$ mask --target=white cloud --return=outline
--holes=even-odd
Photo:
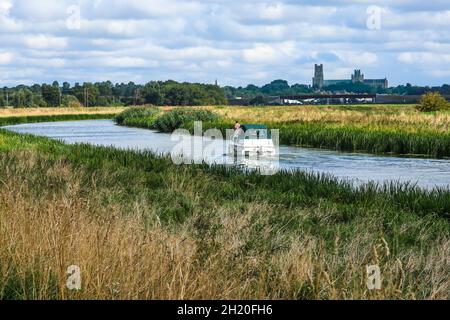
[[[147,60],[141,58],[125,57],[108,57],[99,61],[100,65],[111,67],[124,68],[148,67],[155,67],[158,65],[157,63],[152,61],[153,62],[145,61]]]
[[[63,49],[67,47],[68,42],[66,38],[52,36],[40,34],[41,35],[34,35],[26,36],[24,39],[26,46],[32,49],[42,49],[59,50]]]
[[[243,58],[246,63],[254,64],[271,63],[278,61],[280,57],[280,53],[273,47],[269,45],[262,44],[257,44],[254,48],[248,49],[243,50]]]
[[[376,54],[371,52],[352,52],[349,51],[345,52],[336,52],[336,54],[340,59],[348,64],[352,64],[356,66],[366,66],[375,64],[378,60],[378,58]]]
[[[265,5],[260,9],[259,14],[259,15],[261,19],[274,20],[278,20],[282,18],[285,14],[285,7],[280,3],[276,3],[278,4],[270,5]]]
[[[450,53],[444,54],[435,53],[431,52],[405,52],[398,55],[398,61],[409,64],[450,64]]]
[[[9,52],[0,52],[0,65],[5,64],[10,64],[13,59],[13,54]]]
[[[399,82],[437,84],[443,81],[450,67],[450,38],[448,31],[450,24],[450,6],[448,0],[437,0],[426,2],[419,0],[282,0],[275,1],[255,0],[244,1],[230,0],[98,0],[94,1],[82,0],[0,0],[0,60],[3,85],[25,79],[32,79],[37,82],[57,80],[94,81],[110,77],[115,82],[173,78],[182,81],[201,81],[210,82],[217,78],[222,84],[245,85],[247,81],[262,84],[277,78],[285,78],[291,82],[310,83],[313,63],[324,62],[328,78],[348,77],[353,69],[360,68],[368,77],[376,75],[394,77]],[[366,24],[368,7],[375,4],[387,9],[382,14],[382,30],[368,30]],[[80,31],[67,29],[67,7],[80,4],[82,22]]]
[[[0,0],[0,16],[6,16],[8,15],[10,10],[12,6],[12,0]]]

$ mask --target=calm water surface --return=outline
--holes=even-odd
[[[280,167],[284,169],[297,169],[330,174],[341,179],[351,180],[357,184],[372,181],[382,183],[387,181],[410,182],[428,189],[439,187],[450,188],[450,160],[419,159],[413,158],[375,156],[371,155],[340,152],[281,146],[280,151]],[[125,149],[148,150],[164,154],[169,153],[178,142],[171,140],[171,135],[159,133],[149,130],[116,126],[111,120],[93,120],[91,121],[80,121],[28,124],[5,127],[7,129],[19,133],[27,133],[57,139],[69,143],[86,143],[104,146],[112,146]],[[224,155],[217,156],[217,162],[224,161]],[[224,144],[221,140],[214,142]]]

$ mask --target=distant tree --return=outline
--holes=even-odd
[[[245,89],[246,91],[255,92],[259,92],[260,90],[260,88],[252,84],[249,84]]]
[[[82,107],[82,105],[78,99],[75,96],[71,95],[63,95],[62,100],[62,104],[64,107],[73,108],[77,108]]]
[[[232,99],[236,97],[237,95],[237,89],[230,86],[227,86],[222,89],[224,94],[227,100],[228,99]]]
[[[264,105],[266,100],[263,95],[259,95],[257,96],[250,101],[250,104],[253,105]]]
[[[109,97],[113,95],[113,89],[112,91],[113,85],[110,81],[106,81],[104,82],[96,83],[95,86],[97,86],[99,91],[99,95],[102,96]]]
[[[311,93],[314,91],[307,85],[296,84],[291,87],[286,80],[279,79],[272,82],[261,87],[251,84],[247,85],[245,88],[241,87],[233,88],[235,87],[226,87],[222,89],[226,98],[229,99],[233,99],[239,97],[251,100],[252,99],[262,95],[267,98],[268,96],[291,95],[302,94],[307,93]]]
[[[132,97],[134,95],[135,91],[138,87],[134,82],[129,82],[125,87],[125,93],[124,95],[128,97]]]
[[[420,103],[417,107],[418,110],[422,112],[429,112],[442,110],[450,108],[450,105],[448,101],[438,92],[430,92],[424,95],[423,95],[420,101]]]
[[[169,105],[186,106],[190,104],[190,102],[189,104],[191,98],[189,89],[185,86],[181,84],[169,84],[166,89],[167,91],[165,94],[165,104]]]
[[[281,95],[279,94],[289,93],[290,89],[290,87],[287,81],[283,80],[276,80],[271,82],[271,83],[266,85],[261,88],[262,93],[269,95]]]
[[[41,85],[37,84],[35,84],[31,86],[30,89],[34,94],[39,94],[40,96],[42,92]]]
[[[33,107],[46,107],[48,106],[46,102],[43,98],[41,94],[38,94],[34,93],[33,96]]]
[[[206,85],[205,88],[209,102],[208,104],[215,105],[222,105],[227,104],[227,100],[225,96],[224,90],[217,86],[213,85]]]
[[[298,94],[312,93],[312,92],[311,88],[307,85],[301,84],[296,84],[292,86],[291,87],[291,91],[293,95]]]
[[[147,83],[142,90],[142,95],[144,98],[146,103],[156,105],[162,105],[164,102],[164,94],[162,90],[162,83],[153,81],[148,83]]]
[[[84,83],[83,86],[75,86],[72,90],[73,94],[83,106],[87,101],[87,106],[89,107],[96,106],[98,101],[99,93],[99,89],[94,84],[90,83]]]
[[[20,89],[15,91],[12,97],[12,106],[18,108],[25,108],[32,107],[34,106],[33,101],[33,95],[32,91],[27,88],[23,88],[21,87]]]
[[[71,90],[71,88],[70,83],[66,82],[63,82],[62,90],[62,94],[66,95],[69,94],[70,94]]]
[[[60,103],[60,94],[59,87],[47,85],[48,84],[43,84],[42,87],[42,96],[43,98],[46,102],[48,106],[53,107],[57,107]]]
[[[109,106],[113,104],[114,102],[114,100],[112,96],[99,96],[97,100],[96,106]]]
[[[450,95],[450,85],[446,84],[444,84],[441,88],[440,90],[441,94],[448,95]]]

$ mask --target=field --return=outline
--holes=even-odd
[[[175,166],[169,160],[150,153],[141,153],[80,145],[68,145],[42,138],[0,131],[0,299],[445,299],[450,299],[450,192],[443,190],[423,191],[410,186],[388,185],[380,187],[369,185],[355,189],[330,177],[298,172],[294,174],[280,173],[269,177],[204,166]],[[81,268],[82,288],[79,292],[66,289],[67,267],[74,264]],[[382,272],[382,290],[367,290],[367,265],[379,265]],[[268,109],[254,109],[255,114],[242,111],[242,121],[259,121],[258,116],[267,117]],[[343,114],[331,109],[309,114],[312,118],[318,116],[334,117]],[[231,106],[214,109],[231,122]],[[426,127],[424,118],[436,115],[417,115]],[[349,110],[349,115],[361,112]]]
[[[17,117],[49,116],[74,115],[99,114],[105,114],[107,115],[122,112],[126,108],[118,107],[97,107],[87,108],[81,107],[83,108],[0,108],[0,118]]]

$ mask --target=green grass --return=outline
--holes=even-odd
[[[109,170],[116,166],[122,167],[142,173],[146,172],[175,171],[192,172],[190,178],[194,179],[198,170],[206,173],[217,179],[226,180],[226,187],[222,189],[214,188],[211,194],[217,193],[220,198],[230,199],[244,195],[248,201],[258,201],[267,200],[290,207],[295,205],[310,206],[325,198],[333,203],[345,205],[354,204],[372,204],[376,207],[388,205],[398,210],[407,210],[420,215],[427,214],[437,215],[448,218],[450,213],[450,194],[448,190],[441,189],[428,191],[406,184],[388,183],[383,185],[369,184],[356,188],[349,183],[340,181],[330,175],[310,173],[299,171],[280,172],[273,176],[263,176],[257,173],[244,173],[240,171],[220,166],[196,166],[192,165],[179,167],[171,164],[170,158],[162,158],[151,152],[133,152],[123,151],[112,148],[100,148],[82,144],[73,146],[64,144],[44,138],[35,137],[31,135],[20,135],[1,130],[2,139],[7,139],[2,143],[4,151],[29,149],[32,145],[35,150],[57,156],[66,156],[71,162],[81,165],[85,165],[93,170],[103,169],[106,163]],[[150,174],[157,184],[164,181],[164,176]],[[126,186],[133,181],[129,178],[118,180]]]
[[[393,127],[392,129],[380,128],[361,127],[349,125],[342,126],[318,123],[304,123],[302,124],[282,124],[276,127],[281,131],[280,138],[282,144],[293,145],[337,150],[342,151],[360,151],[378,154],[389,153],[405,155],[423,155],[436,158],[450,157],[450,132],[443,133],[428,131],[406,132]]]
[[[68,145],[45,138],[16,134],[0,129],[0,181],[8,186],[7,176],[14,176],[20,181],[25,181],[31,192],[25,196],[36,203],[43,195],[56,199],[68,191],[67,181],[49,173],[61,163],[69,165],[78,187],[77,195],[82,203],[91,204],[98,200],[103,208],[116,208],[124,218],[140,213],[146,224],[142,228],[152,230],[156,224],[171,234],[190,239],[195,242],[194,270],[204,270],[214,276],[214,283],[223,284],[210,298],[279,298],[290,299],[377,298],[375,294],[368,292],[364,286],[364,269],[366,264],[378,263],[383,267],[385,288],[380,294],[380,298],[449,298],[447,290],[435,292],[440,285],[445,289],[450,276],[444,262],[435,256],[435,250],[445,250],[450,237],[450,191],[441,189],[426,191],[409,185],[393,184],[378,185],[370,184],[355,188],[330,176],[301,172],[281,172],[273,176],[262,176],[256,173],[244,173],[230,168],[192,165],[176,166],[167,158],[148,152],[136,152],[84,145]],[[316,244],[311,256],[315,268],[309,271],[311,280],[298,278],[294,271],[274,262],[275,257],[289,255],[296,242]],[[36,289],[29,273],[31,265],[21,265],[5,279],[0,278],[0,298],[32,297]],[[25,169],[18,165],[23,157],[20,151],[31,152],[38,158],[32,167]],[[232,288],[232,280],[236,277],[251,284],[245,294],[238,294],[239,287]],[[48,298],[55,298],[55,280],[51,278]],[[384,246],[390,247],[384,255],[372,254]],[[235,228],[225,227],[232,220],[243,222]],[[443,282],[435,284],[429,274]],[[403,273],[396,272],[399,262]],[[305,252],[297,258],[310,256]],[[216,274],[214,270],[219,266],[221,271]]]
[[[120,125],[135,127],[158,130],[158,131],[163,132],[170,133],[177,129],[191,124],[195,121],[212,121],[218,119],[218,116],[212,112],[205,110],[181,108],[174,109],[164,113],[161,113],[158,108],[150,107],[140,107],[138,108],[131,108],[121,113],[115,117],[116,123]]]
[[[153,125],[159,114],[159,110],[157,108],[149,107],[134,107],[126,110],[115,117],[115,122],[120,125],[143,128],[152,128]]]

